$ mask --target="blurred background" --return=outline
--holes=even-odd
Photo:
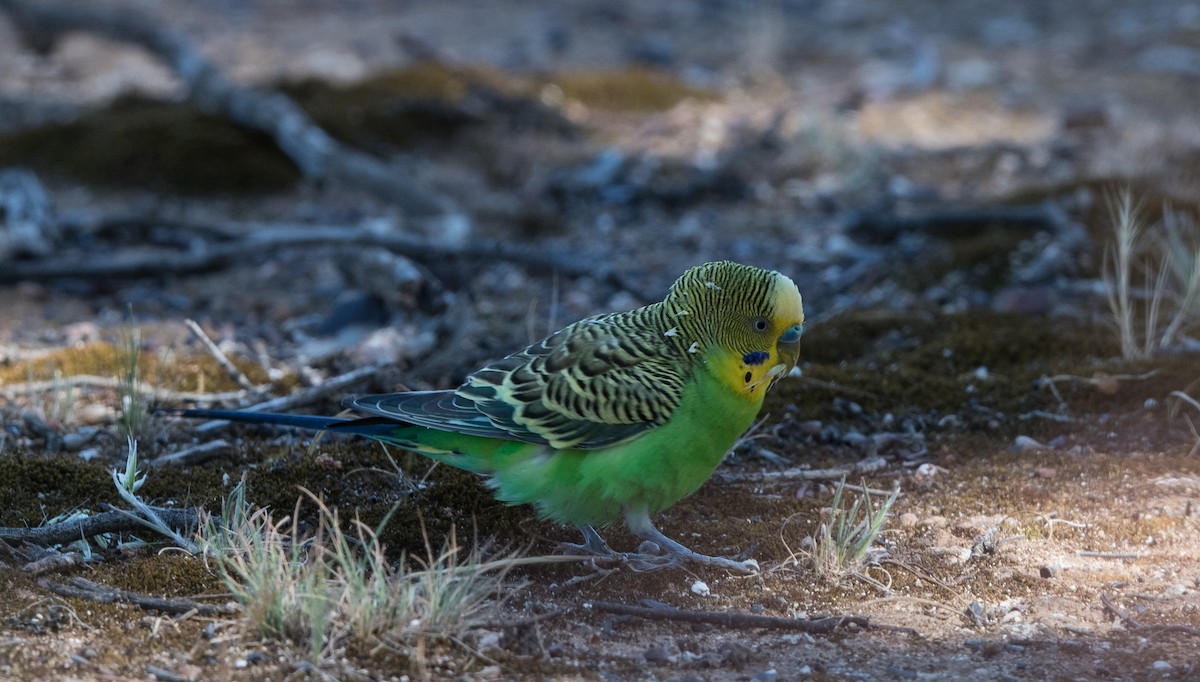
[[[1183,2],[858,2],[787,0],[768,2],[173,2],[27,3],[9,0],[0,14],[0,166],[10,169],[6,197],[33,181],[35,199],[8,199],[1,343],[20,345],[67,340],[126,318],[131,307],[142,321],[194,315],[219,336],[270,345],[274,353],[302,361],[350,352],[353,361],[411,364],[410,381],[451,384],[463,369],[586,314],[652,301],[686,266],[724,257],[780,269],[797,279],[817,319],[855,308],[995,309],[1039,313],[1104,311],[1096,286],[1104,241],[1112,233],[1105,193],[1129,185],[1156,219],[1166,205],[1190,210],[1200,178],[1200,125],[1195,116],[1200,68],[1200,4]],[[347,152],[364,156],[429,205],[349,175],[306,168],[283,134],[255,125],[204,99],[177,64],[120,29],[123,20],[178,37],[237,88],[284,92]],[[271,228],[272,247],[239,249],[237,239]],[[428,251],[379,244],[394,237],[420,242]],[[117,263],[84,276],[76,262]],[[451,357],[430,352],[462,336]],[[75,17],[72,9],[118,18]],[[223,244],[219,256],[192,258]]]

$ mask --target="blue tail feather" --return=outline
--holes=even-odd
[[[273,425],[298,428],[310,430],[324,430],[355,420],[333,417],[233,410],[209,409],[185,409],[176,411],[170,411],[180,416],[190,418],[233,421],[243,423]]]

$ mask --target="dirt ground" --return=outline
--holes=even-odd
[[[20,279],[0,274],[1,528],[33,527],[61,513],[119,503],[107,471],[125,462],[117,390],[62,387],[71,376],[114,376],[129,329],[137,326],[142,380],[170,394],[154,400],[165,407],[227,391],[226,407],[250,402],[183,323],[195,319],[254,382],[281,396],[375,364],[369,377],[301,408],[333,415],[346,394],[455,386],[471,370],[580,317],[654,301],[687,266],[726,258],[782,270],[799,284],[808,316],[799,372],[775,386],[758,425],[699,492],[658,517],[661,530],[704,553],[753,556],[765,570],[747,577],[685,567],[649,573],[559,563],[515,570],[491,618],[458,641],[431,640],[404,652],[349,647],[314,668],[292,643],[258,637],[230,617],[178,616],[54,595],[13,561],[0,568],[0,677],[7,679],[538,679],[587,680],[1200,679],[1200,474],[1194,409],[1172,393],[1200,396],[1196,320],[1154,359],[1123,360],[1102,278],[1113,191],[1131,186],[1151,223],[1166,210],[1194,216],[1200,189],[1200,4],[1179,2],[735,2],[185,2],[103,2],[146,12],[183,32],[237,82],[286,90],[340,140],[378,155],[455,202],[457,219],[418,219],[354,186],[306,181],[267,139],[190,111],[180,81],[144,51],[78,33],[37,54],[0,17],[0,167],[28,166],[46,187],[59,226],[51,254],[0,252],[0,270],[58,259],[103,262],[137,251],[172,257],[266,226],[370,228],[438,243],[446,250],[409,256],[331,241],[238,256],[202,271]],[[139,449],[150,462],[219,438],[229,444],[202,462],[153,466],[141,495],[159,505],[213,508],[243,474],[252,502],[288,513],[304,488],[372,523],[396,508],[383,538],[398,557],[457,533],[471,544],[549,555],[575,534],[498,503],[474,477],[367,443],[249,427],[200,432],[190,421],[151,416]],[[862,466],[847,482],[902,492],[881,537],[877,562],[838,581],[815,576],[793,553],[819,523],[836,481],[808,472]],[[227,600],[221,580],[199,559],[153,547],[97,550],[93,561],[55,572],[154,596]],[[778,617],[866,616],[872,625],[824,635],[607,614],[603,602]],[[634,549],[634,536],[615,526],[604,534],[613,547]],[[493,254],[447,254],[478,243],[505,245]]]

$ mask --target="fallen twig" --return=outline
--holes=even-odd
[[[1143,554],[1134,552],[1132,553],[1109,552],[1080,550],[1076,550],[1076,555],[1082,557],[1123,560],[1126,559],[1137,559],[1142,558]]]
[[[1043,410],[1032,410],[1018,415],[1019,420],[1024,421],[1037,418],[1049,420],[1062,423],[1073,423],[1078,420],[1069,416],[1059,414]]]
[[[212,356],[235,382],[244,390],[251,392],[259,389],[226,355],[193,319],[186,319],[185,324],[202,343]]]
[[[425,216],[454,212],[450,200],[408,176],[399,169],[362,152],[344,146],[321,129],[304,110],[283,94],[241,86],[230,80],[182,33],[161,27],[147,16],[129,9],[116,9],[94,3],[64,5],[26,0],[0,0],[0,8],[8,13],[24,41],[34,47],[47,47],[67,32],[82,31],[142,47],[166,63],[187,86],[191,100],[204,112],[225,117],[239,125],[270,134],[280,149],[295,163],[305,177],[316,180],[330,178],[366,190],[383,199],[397,204],[413,214]]]
[[[145,523],[123,510],[100,513],[54,525],[28,528],[0,528],[0,541],[15,543],[25,542],[36,545],[45,546],[67,543],[108,533],[142,531],[146,529]],[[186,531],[196,529],[199,518],[199,510],[195,508],[172,509],[162,508],[152,508],[158,516],[167,526]]]
[[[848,490],[862,494],[872,494],[886,497],[895,494],[899,497],[904,497],[903,493],[897,490],[887,490],[843,483],[842,487]]]
[[[103,603],[131,603],[145,610],[154,610],[176,615],[194,613],[204,616],[220,616],[237,614],[238,610],[236,606],[225,604],[206,604],[188,599],[176,599],[155,597],[98,584],[80,577],[74,577],[68,585],[45,579],[37,581],[40,586],[62,596],[80,598]]]
[[[795,467],[781,471],[769,472],[745,472],[720,474],[723,480],[734,482],[757,482],[803,480],[837,480],[856,475],[870,474],[878,471],[887,466],[887,460],[882,457],[868,457],[858,462],[852,466],[823,469],[810,469]]]
[[[665,606],[647,607],[634,606],[602,601],[591,602],[592,608],[601,612],[631,616],[652,620],[667,620],[681,622],[700,623],[733,628],[757,628],[791,630],[819,634],[829,634],[839,628],[852,627],[867,629],[883,629],[917,635],[915,630],[906,627],[873,625],[866,616],[834,616],[812,619],[799,619],[740,613],[697,611],[687,611]]]
[[[149,466],[159,467],[169,465],[193,466],[207,461],[232,449],[232,445],[227,441],[221,439],[207,442],[156,458],[148,462]]]
[[[49,280],[66,277],[78,279],[113,278],[135,278],[168,274],[189,274],[217,270],[231,263],[286,249],[304,248],[324,244],[383,248],[414,259],[427,261],[442,258],[464,258],[480,260],[501,260],[518,263],[538,270],[553,271],[572,276],[587,275],[601,277],[627,289],[614,274],[592,260],[561,255],[484,240],[475,240],[462,244],[427,241],[379,231],[367,227],[307,226],[282,224],[248,228],[244,237],[214,244],[207,243],[186,253],[161,249],[125,250],[100,259],[86,254],[74,257],[58,253],[54,258],[13,261],[0,271],[0,283]]]
[[[0,397],[11,399],[18,396],[70,388],[85,388],[115,390],[122,390],[122,380],[115,377],[88,375],[75,375],[54,380],[30,382],[0,388]],[[155,401],[209,403],[233,401],[246,398],[247,392],[243,390],[215,393],[175,391],[164,389],[139,381],[133,385],[134,392]]]
[[[22,572],[35,576],[64,569],[81,564],[85,560],[79,552],[67,552],[60,554],[56,553],[50,554],[22,566]]]
[[[1105,594],[1101,593],[1099,597],[1106,611],[1111,613],[1130,629],[1143,633],[1154,632],[1178,632],[1195,636],[1200,636],[1200,628],[1177,624],[1146,625],[1142,624],[1130,615],[1113,604]]]

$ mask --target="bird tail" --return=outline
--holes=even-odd
[[[187,418],[233,421],[243,423],[273,425],[318,431],[326,430],[351,420],[342,418],[311,415],[303,415],[215,409],[170,409],[159,411]]]
[[[465,455],[461,450],[463,439],[474,440],[477,448],[493,449],[499,446],[503,441],[434,430],[424,426],[408,424],[399,419],[386,417],[347,418],[217,409],[163,409],[159,412],[190,418],[219,420],[297,428],[313,431],[325,431],[363,436],[414,451],[454,467],[480,474],[488,474],[492,471],[491,457],[487,455],[477,456]]]
[[[410,440],[402,437],[404,430],[408,425],[397,419],[372,417],[362,418],[344,418],[323,416],[213,409],[162,409],[158,412],[189,418],[232,421],[242,423],[279,426],[303,429],[313,431],[330,431],[369,437],[392,442],[399,445],[409,447],[418,445],[419,441],[415,439]]]

